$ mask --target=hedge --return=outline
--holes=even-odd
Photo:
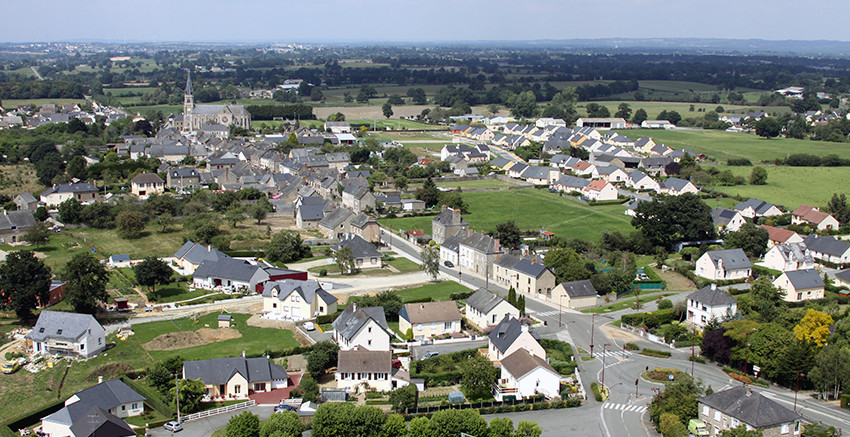
[[[473,293],[474,295],[474,291],[470,291],[468,292],[454,293],[450,295],[450,300],[456,301],[459,300],[463,300],[468,299]],[[410,303],[414,301],[409,301],[406,303]]]
[[[19,419],[14,422],[8,424],[8,428],[14,431],[39,423],[42,418],[61,410],[64,406],[64,401],[59,401],[52,404],[47,407]]]
[[[672,355],[669,351],[665,351],[657,350],[649,348],[644,348],[640,353],[640,354],[653,357],[664,358],[668,358]]]
[[[653,328],[670,323],[675,319],[673,307],[652,312],[648,312],[631,314],[626,314],[621,317],[621,322],[632,326],[639,327],[644,326],[648,328]]]
[[[702,364],[706,364],[706,360],[699,356],[693,355],[688,357],[688,360],[691,361]]]
[[[331,323],[339,317],[342,313],[343,312],[339,311],[337,312],[332,314],[324,315],[320,315],[316,317],[316,323],[320,325],[329,324]]]
[[[838,397],[840,398],[840,407],[843,408],[850,408],[850,394],[842,394]]]
[[[601,391],[599,386],[597,382],[592,382],[591,384],[591,388],[593,392],[594,396],[594,399],[598,402],[603,402],[603,399]]]
[[[781,275],[783,273],[780,271],[756,265],[752,265],[752,270],[755,277],[764,276],[770,276],[771,278],[775,278]]]

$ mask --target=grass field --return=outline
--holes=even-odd
[[[513,191],[481,192],[469,192],[461,194],[469,207],[469,213],[463,216],[475,231],[492,232],[497,224],[513,219],[521,230],[537,230],[543,227],[565,238],[577,238],[594,242],[606,231],[619,231],[627,233],[633,230],[629,217],[624,214],[625,207],[621,205],[589,206],[540,190],[517,190]],[[432,216],[403,218],[383,219],[378,222],[394,229],[423,229],[430,233]]]
[[[0,166],[0,194],[8,195],[12,197],[24,191],[28,191],[36,197],[45,187],[39,183],[36,177],[34,165],[28,164],[4,165]]]
[[[767,185],[720,186],[711,188],[730,195],[737,195],[756,198],[768,202],[784,206],[787,210],[792,210],[803,204],[824,208],[834,193],[847,193],[847,182],[850,178],[850,167],[807,167],[767,166],[766,169],[768,173]],[[749,177],[753,167],[736,167],[716,166],[721,170],[730,169],[734,174]]]
[[[52,103],[57,105],[72,104],[81,104],[86,101],[83,99],[51,98],[46,98],[44,99],[2,99],[3,107],[7,110],[13,109],[25,105],[31,105],[37,108],[44,104],[48,104]]]
[[[450,299],[451,294],[470,292],[469,288],[453,281],[445,281],[437,283],[433,283],[414,288],[402,290],[398,290],[397,294],[401,296],[404,302],[430,297],[435,301],[445,301]]]
[[[460,187],[461,189],[474,188],[486,188],[510,186],[515,185],[498,179],[485,179],[481,180],[475,180],[455,182],[437,182],[437,186],[441,187],[452,188]]]
[[[131,240],[119,238],[115,229],[106,229],[84,228],[69,231],[74,235],[85,239],[92,244],[99,254],[105,257],[117,254],[128,254],[133,260],[151,256],[165,257],[172,256],[183,244],[184,233],[180,230],[182,226],[173,222],[169,232],[161,234],[159,226],[152,223],[148,223],[142,238]]]
[[[684,118],[702,118],[706,112],[713,111],[719,106],[723,106],[725,113],[745,113],[753,111],[764,111],[770,114],[788,112],[790,107],[767,107],[725,104],[699,103],[655,101],[606,100],[593,102],[604,106],[608,108],[612,115],[616,112],[620,103],[628,103],[632,110],[632,115],[637,109],[642,108],[647,112],[649,119],[655,119],[660,112],[664,110],[672,110],[676,111]],[[584,116],[587,113],[584,111],[585,103],[578,105],[580,115]],[[692,112],[689,110],[691,105],[696,109]],[[703,108],[705,112],[696,112]]]
[[[727,132],[716,130],[665,130],[637,129],[621,132],[634,140],[644,136],[653,138],[656,143],[662,143],[673,148],[688,148],[697,153],[703,153],[723,164],[730,158],[747,158],[755,163],[763,161],[772,161],[778,158],[785,158],[788,154],[805,153],[822,156],[832,154],[836,154],[844,158],[850,158],[850,144],[791,139],[783,138],[765,139],[752,134]]]
[[[444,141],[451,142],[447,137],[425,132],[415,132],[393,131],[391,132],[380,132],[372,134],[372,137],[379,139],[384,139],[395,140],[401,142],[413,140],[416,141],[436,141],[434,142]]]

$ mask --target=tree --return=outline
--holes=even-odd
[[[57,209],[58,209],[60,220],[65,223],[75,224],[80,222],[82,211],[82,206],[76,199],[68,199],[60,204]]]
[[[704,391],[701,383],[699,383],[686,374],[681,374],[679,378],[668,384],[663,391],[653,397],[649,410],[652,421],[659,427],[661,416],[666,413],[670,413],[676,416],[684,423],[693,418],[697,417],[698,399]]]
[[[442,192],[439,196],[439,204],[447,206],[454,209],[459,210],[463,213],[468,213],[468,206],[459,192],[455,191],[449,192]]]
[[[420,253],[424,269],[431,278],[432,281],[436,281],[439,275],[439,262],[440,262],[438,249],[431,246],[425,246]]]
[[[782,130],[782,126],[779,120],[775,117],[765,117],[755,123],[754,127],[757,135],[766,138],[773,138],[779,136]]]
[[[492,389],[493,384],[498,378],[498,371],[486,357],[476,355],[468,359],[461,365],[462,378],[461,376],[461,387],[465,396],[469,399],[478,399],[488,397]]]
[[[355,408],[350,418],[349,433],[354,436],[379,437],[383,437],[383,429],[386,419],[382,410],[377,407],[368,405],[364,405]]]
[[[302,397],[304,401],[314,402],[318,402],[319,398],[319,389],[317,381],[309,375],[304,375],[299,383],[299,387],[302,393]]]
[[[850,386],[850,350],[838,344],[827,344],[816,357],[814,367],[809,371],[808,376],[818,390],[825,395],[830,394],[837,399],[843,388]]]
[[[766,252],[769,239],[769,234],[766,229],[758,227],[755,224],[747,222],[738,231],[728,233],[724,238],[725,247],[730,248],[741,248],[746,253],[748,257],[755,258],[759,258]]]
[[[410,384],[390,392],[389,399],[394,411],[398,413],[403,413],[409,409],[413,409],[416,408],[418,395],[417,389],[414,384]]]
[[[826,211],[834,216],[835,219],[838,220],[842,227],[850,222],[850,204],[848,204],[845,194],[834,193],[827,205]]]
[[[337,363],[339,348],[336,344],[330,341],[322,341],[315,344],[307,357],[307,369],[311,376],[316,379],[323,374],[325,370],[333,366]]]
[[[431,426],[429,418],[424,416],[420,416],[415,418],[410,421],[408,432],[408,437],[431,437]]]
[[[557,278],[558,283],[579,280],[589,279],[595,270],[590,270],[586,261],[574,250],[570,248],[559,248],[550,249],[543,263],[548,267],[553,270]]]
[[[810,308],[806,310],[806,314],[801,320],[799,324],[794,327],[793,331],[797,339],[803,341],[813,344],[819,348],[823,346],[830,334],[830,327],[834,322],[833,318],[829,315],[814,309]]]
[[[34,226],[30,227],[27,231],[23,236],[23,239],[29,243],[37,246],[38,247],[45,244],[49,241],[51,235],[49,230],[45,224],[41,222],[37,222]]]
[[[835,437],[839,435],[837,430],[831,426],[827,428],[825,425],[817,424],[809,424],[804,426],[802,437]]]
[[[767,181],[768,175],[767,170],[762,167],[757,166],[753,168],[753,169],[749,178],[750,185],[765,185]]]
[[[674,124],[678,124],[681,120],[681,115],[676,111],[661,111],[658,116],[656,120],[667,120]]]
[[[437,204],[441,194],[436,185],[430,177],[428,177],[423,184],[423,187],[417,190],[415,194],[415,198],[421,200],[425,202],[427,207],[429,208]]]
[[[775,320],[779,317],[781,312],[780,307],[782,305],[784,292],[773,285],[769,277],[762,276],[754,281],[750,289],[752,302],[751,309],[757,313],[756,321],[769,322]]]
[[[75,178],[82,180],[87,179],[87,163],[85,159],[81,156],[74,156],[68,163],[66,168],[66,172],[70,177]]]
[[[632,111],[630,106],[627,102],[623,102],[619,104],[617,112],[616,112],[613,117],[622,118],[627,121],[631,116]]]
[[[265,258],[272,262],[292,262],[311,255],[311,249],[304,244],[299,234],[289,230],[285,230],[275,234],[265,248]]]
[[[501,246],[513,249],[517,249],[522,242],[521,232],[513,219],[505,222],[497,224],[493,236],[494,238],[499,239]]]
[[[477,410],[471,409],[458,410],[456,409],[445,409],[437,412],[433,414],[430,420],[431,436],[436,437],[454,437],[458,436],[462,433],[466,433],[475,436],[482,436],[486,435],[487,429],[487,421],[481,416]]]
[[[140,238],[145,227],[145,220],[141,213],[134,211],[123,211],[116,216],[115,220],[118,236],[124,239],[135,239]]]
[[[38,206],[40,207],[37,207],[33,214],[34,217],[37,221],[42,222],[46,220],[49,216],[47,208],[43,206]]]
[[[108,283],[109,273],[103,265],[89,252],[83,252],[75,255],[66,265],[63,275],[68,282],[66,289],[66,299],[77,313],[95,314],[100,303],[107,300],[106,284]]]
[[[512,285],[509,289],[507,298],[507,302],[513,306],[517,306],[517,297],[516,292],[513,286]]]
[[[652,244],[667,247],[672,243],[679,241],[691,241],[706,240],[714,237],[714,226],[709,207],[697,196],[689,192],[680,196],[671,196],[650,202],[642,202],[636,210],[636,216],[632,218],[632,223]]]
[[[532,91],[524,91],[510,98],[507,105],[511,107],[511,115],[515,117],[524,118],[532,117],[537,113],[538,107],[535,95]]]
[[[249,212],[250,216],[257,221],[257,225],[261,224],[261,221],[266,217],[269,212],[274,211],[272,206],[265,197],[261,197],[255,204],[250,207]]]
[[[385,118],[389,119],[393,114],[392,106],[390,102],[385,102],[382,106],[382,113],[385,117]]]
[[[527,421],[523,421],[518,424],[517,430],[515,435],[518,437],[539,437],[542,433],[542,428],[535,422]]]
[[[407,425],[403,417],[398,414],[392,414],[387,417],[383,426],[381,436],[384,437],[407,437]]]
[[[313,418],[312,425],[312,435],[316,437],[353,437],[350,427],[351,417],[355,408],[351,403],[324,403],[319,406]]]
[[[32,315],[32,310],[41,305],[45,305],[49,299],[49,291],[51,280],[51,270],[30,251],[15,251],[8,254],[4,264],[0,264],[0,307],[13,310],[20,319],[29,319]]]
[[[660,416],[658,428],[663,437],[688,437],[688,431],[679,417],[671,413],[665,413]]]
[[[638,108],[635,112],[632,119],[632,123],[635,124],[639,125],[644,121],[648,119],[648,116],[646,112],[643,108]]]
[[[248,411],[245,411],[230,418],[225,429],[225,437],[258,437],[260,434],[260,421],[258,416]]]
[[[236,228],[239,222],[245,220],[244,211],[242,207],[237,205],[234,205],[227,209],[224,216],[225,220],[229,222],[233,228]]]
[[[398,190],[403,191],[408,187],[408,183],[409,183],[408,179],[404,176],[396,176],[393,180],[393,184]]]
[[[179,379],[178,383],[179,391],[179,400],[180,412],[184,414],[192,413],[199,410],[205,393],[204,383],[200,379],[194,380]],[[176,409],[176,403],[175,388],[172,386],[171,391],[172,407]]]
[[[135,265],[133,269],[137,282],[141,285],[149,287],[153,296],[156,296],[156,285],[164,285],[169,283],[173,272],[166,262],[152,256],[145,258],[142,262]]]
[[[589,117],[600,118],[610,117],[610,113],[609,109],[605,106],[601,105],[597,103],[587,103],[586,108]]]
[[[734,428],[723,430],[719,435],[719,437],[761,437],[764,435],[760,429],[747,429],[747,426],[742,424]]]
[[[346,246],[342,246],[337,249],[334,253],[334,259],[339,269],[340,273],[344,274],[347,273],[354,273],[355,268],[353,256],[353,252],[351,248]]]
[[[514,437],[514,426],[512,420],[506,417],[504,418],[495,418],[490,421],[489,428],[489,437]]]
[[[517,308],[522,316],[525,316],[526,312],[525,311],[525,297],[526,296],[520,295],[517,300]]]
[[[260,424],[259,431],[259,437],[301,437],[304,430],[304,425],[298,415],[292,411],[286,411],[284,412],[275,412],[265,421]]]

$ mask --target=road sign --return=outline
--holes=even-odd
[[[670,381],[674,380],[674,375],[672,374],[671,373],[668,377]]]

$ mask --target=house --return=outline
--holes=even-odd
[[[802,430],[801,417],[797,413],[758,393],[752,391],[752,387],[744,386],[739,386],[720,391],[698,399],[698,418],[707,425],[710,436],[717,436],[723,431],[744,425],[747,429],[756,429],[761,430],[764,437],[799,436]]]
[[[519,318],[519,310],[497,295],[484,288],[480,288],[466,300],[465,313],[466,319],[472,324],[481,329],[496,324],[505,317],[510,316],[515,318]]]
[[[339,346],[341,350],[349,350],[359,347],[366,350],[375,351],[390,351],[391,331],[387,323],[383,307],[358,307],[355,303],[351,303],[333,323],[333,337]]]
[[[838,229],[840,225],[839,223],[832,215],[822,212],[817,208],[806,205],[802,205],[792,212],[792,224],[808,224],[813,226],[818,230],[829,230]]]
[[[151,173],[142,173],[135,177],[131,181],[131,190],[132,194],[141,198],[146,198],[152,194],[160,194],[164,192],[165,186],[165,182],[157,174]]]
[[[301,280],[286,279],[279,281],[270,282],[265,285],[262,295],[263,299],[263,310],[272,319],[299,320],[310,319],[320,315],[333,314],[337,312],[337,298],[325,291],[317,281],[311,280]]]
[[[307,280],[306,272],[273,267],[265,264],[227,257],[216,260],[206,260],[193,272],[193,287],[211,290],[217,289],[245,293],[262,292],[266,282],[286,279]]]
[[[584,188],[590,184],[590,181],[584,178],[580,178],[575,176],[563,176],[561,177],[549,187],[561,192],[565,192],[569,193],[582,191]]]
[[[439,253],[440,259],[450,262],[453,266],[459,266],[459,245],[462,240],[466,238],[466,235],[462,235],[454,235],[445,240],[439,247]]]
[[[442,244],[448,238],[454,235],[458,235],[467,236],[469,231],[469,224],[462,218],[461,211],[457,209],[453,209],[443,205],[441,213],[432,220],[432,236],[436,244]]]
[[[794,231],[767,225],[760,225],[759,227],[767,230],[769,235],[768,246],[772,246],[789,243],[800,243],[804,241],[802,237]]]
[[[354,264],[353,268],[358,270],[378,268],[382,268],[382,259],[383,255],[376,249],[375,245],[354,234],[348,234],[343,237],[341,242],[331,249],[335,252],[342,248],[346,247],[351,249]]]
[[[218,399],[243,399],[254,393],[271,391],[275,389],[289,387],[289,376],[284,367],[274,363],[264,357],[251,358],[241,357],[229,357],[227,358],[216,358],[208,360],[184,361],[182,373],[182,378],[190,380],[200,380],[205,385],[205,397],[211,400]]]
[[[594,174],[594,177],[599,177],[609,182],[613,183],[626,182],[629,178],[629,174],[620,168],[613,166],[602,166],[596,165],[596,174]]]
[[[402,211],[413,212],[423,211],[425,208],[425,202],[421,200],[417,199],[402,199]]]
[[[824,297],[825,289],[825,285],[821,276],[816,269],[809,269],[805,270],[799,270],[787,271],[778,277],[773,281],[773,285],[777,287],[784,292],[784,299],[789,302],[795,302],[814,299],[820,299]]]
[[[326,131],[330,130],[331,133],[337,134],[348,133],[352,133],[350,123],[346,121],[327,121],[324,125],[324,130]]]
[[[80,436],[104,436],[127,437],[137,435],[122,418],[139,416],[143,414],[145,398],[120,380],[110,380],[96,385],[76,393],[65,401],[64,407],[42,419],[42,432],[51,437]]]
[[[313,229],[318,227],[318,225],[324,217],[325,213],[324,208],[324,199],[319,196],[308,196],[298,199],[301,201],[296,203],[296,226],[301,229]]]
[[[46,306],[54,305],[63,299],[65,295],[65,287],[67,286],[67,282],[60,281],[56,280],[52,280],[49,288],[48,295],[49,293],[48,301]]]
[[[596,306],[598,294],[592,283],[588,280],[579,280],[575,281],[563,282],[559,284],[553,289],[552,296],[552,302],[556,301],[565,308],[582,308]]]
[[[512,398],[517,400],[541,394],[549,398],[558,398],[560,394],[560,376],[545,359],[529,353],[526,349],[518,349],[501,360],[500,377],[493,389],[493,396],[498,401],[510,400]]]
[[[328,214],[324,216],[317,226],[318,230],[324,235],[329,238],[334,239],[342,238],[346,234],[350,233],[349,224],[355,217],[355,213],[346,208],[336,208]]]
[[[711,210],[711,216],[713,221],[714,227],[723,232],[737,232],[747,221],[741,214],[739,211],[727,209],[727,208],[718,207]]]
[[[509,254],[504,254],[493,263],[493,274],[495,281],[507,288],[513,287],[517,293],[547,300],[551,297],[551,292],[557,283],[554,273],[541,263],[535,262],[536,260],[523,259]]]
[[[584,197],[592,201],[598,201],[617,200],[619,193],[616,187],[609,182],[602,179],[599,179],[592,181],[582,189],[583,198]]]
[[[671,177],[659,184],[660,189],[660,193],[674,196],[678,196],[687,193],[698,194],[699,189],[689,181],[684,180],[679,178]]]
[[[406,334],[410,329],[415,339],[420,340],[438,336],[455,334],[461,332],[461,317],[455,301],[439,301],[437,302],[411,303],[403,305],[399,315],[399,331]]]
[[[107,259],[106,264],[110,267],[131,267],[131,259],[129,255],[125,254],[120,254],[118,255],[110,255]]]
[[[557,180],[560,175],[560,170],[554,167],[548,167],[530,166],[524,170],[520,176],[528,182],[537,185],[547,185]]]
[[[650,129],[675,129],[676,127],[674,124],[667,120],[644,120],[641,124],[641,128]]]
[[[546,358],[546,354],[545,350],[539,342],[539,337],[531,331],[528,325],[523,323],[517,318],[507,315],[491,330],[488,336],[488,358],[493,362],[499,361],[518,350],[522,349],[537,357],[544,359]]]
[[[196,269],[205,261],[216,261],[225,258],[229,258],[229,256],[209,246],[205,246],[188,240],[174,255],[174,262],[180,269],[184,270],[189,274],[193,274]]]
[[[351,233],[360,237],[366,241],[371,243],[380,242],[382,230],[375,219],[364,214],[358,214],[350,221],[349,228]]]
[[[667,168],[674,161],[670,158],[661,156],[650,157],[641,159],[639,166],[643,168],[645,172],[653,176],[667,176]]]
[[[97,199],[98,189],[92,184],[85,182],[77,182],[66,184],[56,185],[44,191],[40,196],[40,200],[49,208],[57,206],[66,200],[73,199],[81,203],[93,201]]]
[[[490,276],[493,264],[503,252],[498,239],[495,239],[488,235],[481,233],[472,233],[470,236],[460,241],[458,246],[459,268],[463,268],[480,275]]]
[[[710,251],[703,254],[696,262],[696,275],[711,280],[731,280],[746,279],[751,275],[752,269],[752,265],[743,250],[739,248],[722,250]]]
[[[661,188],[658,182],[657,182],[647,175],[639,170],[635,170],[630,172],[626,181],[626,186],[636,190],[651,190],[659,192]]]
[[[722,290],[717,289],[716,284],[711,284],[688,295],[686,300],[687,314],[686,321],[690,324],[699,329],[703,329],[709,321],[713,320],[722,321],[731,317],[737,313],[737,300]]]
[[[835,285],[839,287],[846,287],[850,288],[850,269],[846,270],[843,270],[835,273],[834,277]],[[841,294],[846,294],[846,292],[842,290]]]
[[[767,251],[764,257],[764,261],[762,265],[773,270],[778,270],[783,272],[787,271],[811,269],[814,268],[814,258],[811,252],[803,242],[796,243],[788,243],[776,245]]]
[[[766,216],[775,216],[782,215],[782,211],[778,206],[753,198],[751,198],[746,201],[738,203],[734,208],[735,210],[740,211],[743,216],[749,218],[756,218]]]
[[[6,211],[5,208],[0,216],[0,243],[6,244],[24,241],[24,237],[29,229],[36,225],[36,221],[33,215],[33,210]]]
[[[351,185],[347,185],[344,189],[342,195],[342,204],[357,213],[360,213],[367,210],[374,210],[376,205],[376,199],[367,186]]]
[[[840,240],[832,237],[822,237],[815,235],[809,235],[804,240],[805,245],[811,252],[813,257],[817,260],[821,260],[837,264],[846,264],[850,263],[850,242],[844,240]]]
[[[75,357],[80,358],[90,358],[95,356],[105,349],[106,345],[104,328],[100,325],[94,317],[88,314],[50,311],[41,311],[36,324],[26,338],[32,340],[32,354],[37,355],[43,354],[47,355]]]
[[[18,210],[30,210],[34,211],[38,206],[38,200],[29,192],[24,192],[19,194],[14,197],[13,201],[16,205]]]
[[[359,348],[342,350],[338,354],[338,362],[335,377],[338,388],[349,390],[361,387],[382,392],[390,391],[405,386],[409,384],[409,376],[406,371],[392,368],[392,352],[388,350],[384,351],[371,351]]]
[[[195,168],[171,168],[166,173],[166,186],[170,188],[181,190],[189,188],[200,187],[201,178],[200,174]]]
[[[622,118],[579,118],[576,122],[576,127],[581,128],[608,129],[622,129],[626,127],[626,121]]]

